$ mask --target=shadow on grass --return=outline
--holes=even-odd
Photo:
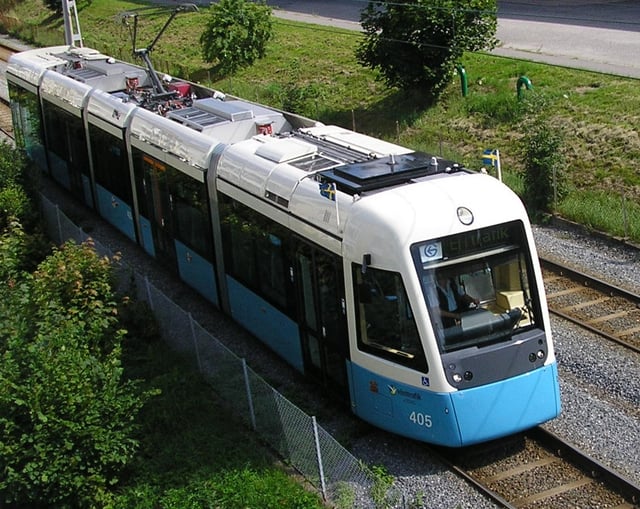
[[[378,102],[363,108],[358,108],[354,110],[337,110],[320,112],[319,120],[327,124],[335,124],[350,128],[360,132],[365,132],[384,137],[391,137],[397,134],[399,123],[404,127],[410,127],[434,103],[421,92],[416,90],[409,91],[398,90],[385,96]]]

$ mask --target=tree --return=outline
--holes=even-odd
[[[214,63],[214,69],[217,74],[222,75],[232,74],[239,69],[251,65],[257,59],[262,58],[265,54],[267,44],[272,35],[271,9],[262,1],[254,3],[243,0],[222,0],[210,6],[210,17],[200,38],[203,57],[208,63]]]
[[[465,52],[492,48],[497,44],[494,36],[497,28],[496,0],[396,0],[392,2],[371,1],[362,13],[361,21],[365,36],[356,51],[356,57],[362,65],[379,70],[387,85],[407,89],[422,89],[429,99],[436,100],[449,82],[456,64]]]

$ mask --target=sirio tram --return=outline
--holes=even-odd
[[[542,278],[529,221],[520,199],[497,179],[435,156],[231,96],[190,82],[159,75],[152,68],[132,65],[87,48],[67,45],[25,51],[12,56],[6,72],[17,141],[36,166],[76,197],[263,342],[296,369],[348,403],[354,414],[377,427],[420,441],[454,447],[483,442],[533,427],[556,417],[560,411],[558,375]]]

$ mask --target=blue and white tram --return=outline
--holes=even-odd
[[[11,58],[6,72],[18,141],[37,166],[209,299],[299,370],[349,402],[354,413],[375,426],[422,441],[456,447],[498,438],[546,422],[560,413],[558,377],[541,274],[526,212],[517,196],[495,179],[444,160],[342,128],[323,124],[236,98],[185,81],[166,81],[168,89],[158,93],[148,71],[85,48],[63,46],[25,51]]]

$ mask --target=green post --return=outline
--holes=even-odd
[[[468,82],[465,68],[462,64],[458,64],[456,67],[460,77],[462,96],[466,97],[468,93]]]
[[[523,99],[524,94],[522,89],[523,85],[528,90],[532,90],[533,86],[530,80],[527,76],[520,76],[520,77],[517,82],[517,95],[519,100]]]

